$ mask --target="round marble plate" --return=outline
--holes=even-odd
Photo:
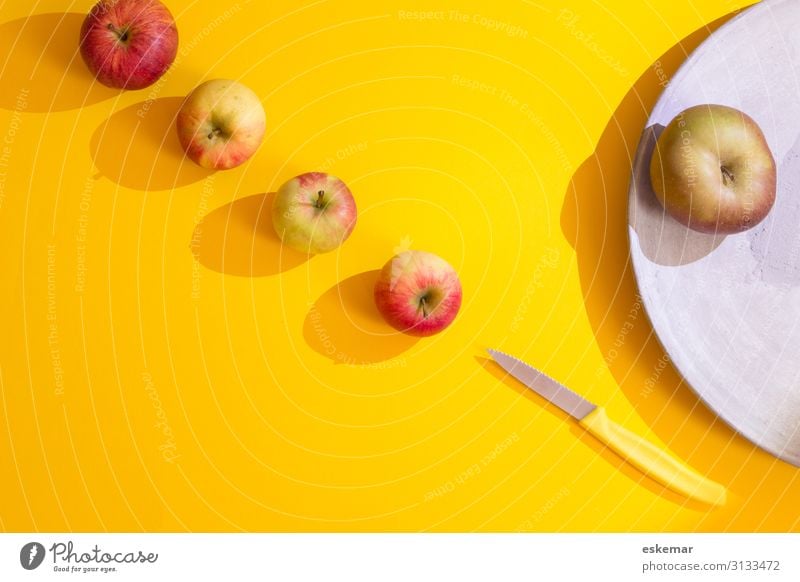
[[[654,328],[675,366],[707,405],[741,434],[771,453],[795,465],[800,465],[800,74],[800,2],[793,0],[766,0],[732,19],[714,33],[691,55],[671,81],[652,112],[637,151],[629,192],[629,226],[632,260],[639,289]],[[778,166],[777,203],[764,221],[750,231],[725,237],[700,234],[687,229],[665,214],[651,189],[648,168],[655,138],[676,114],[691,105],[715,103],[737,107],[752,116],[763,129]]]

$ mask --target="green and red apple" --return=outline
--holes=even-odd
[[[397,330],[416,336],[430,336],[443,330],[453,322],[459,310],[462,300],[462,288],[456,271],[446,260],[432,253],[415,250],[409,250],[397,254],[384,265],[374,288],[374,297],[377,308],[387,322]]]
[[[335,176],[321,172],[310,172],[295,177],[283,184],[277,191],[272,208],[272,217],[275,230],[285,244],[299,251],[310,254],[324,253],[336,249],[349,237],[355,226],[357,218],[357,210],[355,200],[351,192],[344,182]]]
[[[177,116],[177,129],[180,142],[188,157],[200,166],[211,169],[228,169],[241,165],[254,154],[262,142],[266,126],[266,116],[258,96],[246,86],[233,80],[216,79],[202,83],[187,96]]]
[[[80,34],[80,54],[90,70],[102,84],[115,88],[140,89],[152,85],[165,73],[175,59],[178,46],[178,35],[174,20],[169,10],[159,0],[101,0],[91,10],[83,22]]]
[[[691,229],[708,233],[730,234],[747,230],[762,221],[773,206],[776,195],[776,164],[765,137],[759,126],[750,116],[734,108],[722,105],[706,104],[688,108],[674,118],[659,137],[650,164],[651,184],[658,198],[670,215]]]

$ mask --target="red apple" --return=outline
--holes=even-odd
[[[276,231],[285,244],[302,252],[312,254],[328,252],[338,247],[349,237],[355,226],[357,218],[357,210],[354,198],[348,187],[337,177],[321,172],[310,172],[295,177],[281,186],[276,194],[272,209],[273,224]]]
[[[177,116],[177,129],[180,142],[188,157],[200,166],[213,169],[230,169],[243,163],[254,154],[262,142],[266,125],[265,112],[257,95],[245,85],[232,80],[216,79],[201,84],[187,96]]]
[[[89,69],[101,83],[110,87],[128,89],[140,89],[150,86],[164,74],[175,59],[178,46],[178,35],[174,20],[169,10],[159,0],[101,0],[90,11],[83,23],[80,34],[80,52]]]
[[[394,256],[382,269],[374,290],[375,301],[378,309],[388,323],[396,329],[412,335],[427,336],[437,333],[451,324],[460,308],[462,297],[462,288],[456,272],[450,264],[437,255],[423,251],[409,250]]]
[[[651,161],[650,169],[651,183],[657,197],[672,216],[687,227],[701,232],[727,234],[740,232],[751,228],[763,220],[773,206],[776,196],[776,166],[765,136],[755,121],[742,111],[723,105],[706,104],[691,107],[678,114],[668,125],[658,139]]]

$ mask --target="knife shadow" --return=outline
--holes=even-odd
[[[644,487],[654,494],[683,508],[705,513],[714,506],[690,499],[667,488],[634,467],[611,449],[580,426],[574,418],[532,390],[522,384],[507,372],[498,364],[489,358],[479,356],[475,356],[475,360],[491,375],[524,398],[547,411],[568,425],[571,433],[613,467],[639,486]],[[663,443],[657,443],[662,447],[667,448]]]
[[[683,508],[703,513],[720,507],[688,498],[671,490],[637,469],[599,440],[585,430],[584,430],[574,419],[570,425],[570,432],[574,435],[583,443],[589,447],[613,467],[638,485],[644,487],[654,494]],[[674,455],[671,450],[662,443],[653,443]],[[649,442],[653,442],[650,438],[646,437]]]

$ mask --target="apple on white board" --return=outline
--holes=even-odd
[[[377,308],[387,322],[397,330],[416,336],[430,336],[443,330],[453,322],[460,308],[462,300],[462,290],[459,278],[454,268],[442,258],[432,253],[416,250],[409,250],[397,254],[384,265],[374,288],[374,297]]]
[[[178,33],[173,17],[167,7],[158,0],[101,0],[91,10],[83,22],[80,34],[80,51],[82,58],[99,82],[109,87],[127,89],[141,89],[152,85],[166,72],[175,59],[178,46]]]
[[[670,215],[689,228],[706,233],[732,234],[752,228],[766,217],[775,202],[776,194],[776,164],[765,137],[757,123],[745,113],[734,108],[722,105],[706,104],[688,108],[676,116],[668,125],[658,139],[650,164],[651,184],[658,198]]]

